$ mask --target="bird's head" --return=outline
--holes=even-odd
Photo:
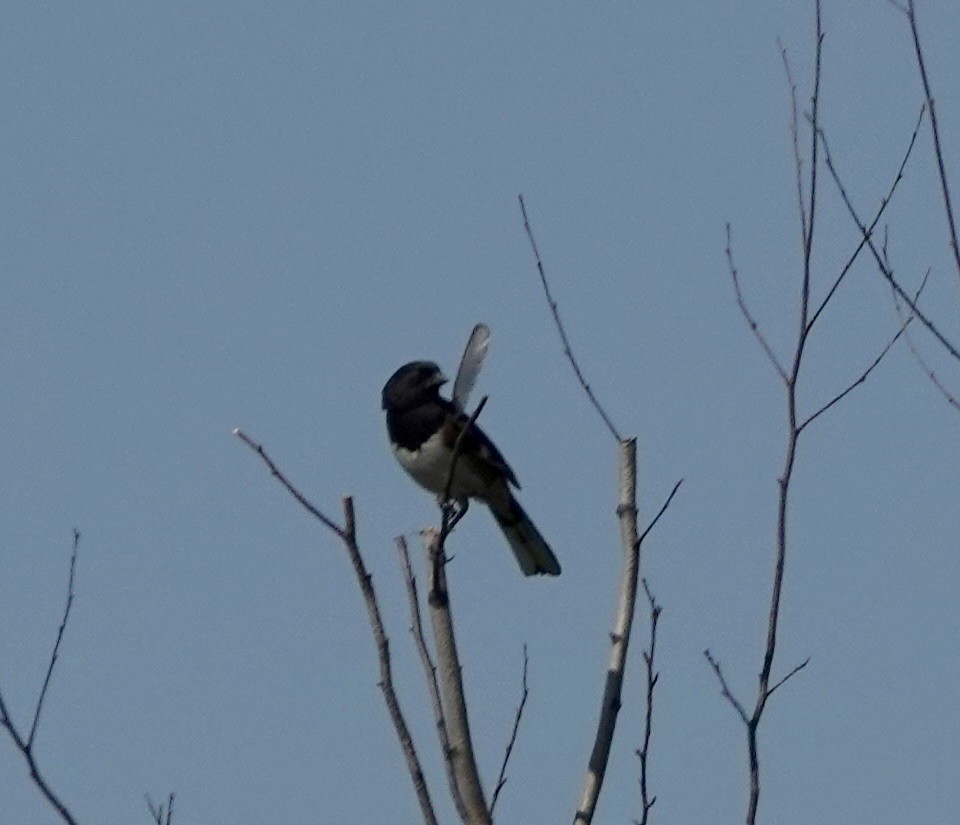
[[[423,361],[416,361],[407,364],[398,369],[385,384],[382,393],[382,408],[398,410],[417,406],[422,403],[438,397],[440,387],[448,381],[436,363]]]

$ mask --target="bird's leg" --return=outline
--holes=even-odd
[[[469,505],[468,499],[452,499],[443,500],[438,495],[438,503],[447,521],[447,533],[450,533],[467,512]]]
[[[448,532],[452,532],[453,529],[466,514],[469,507],[469,500],[466,498],[452,502],[454,510],[448,526]]]

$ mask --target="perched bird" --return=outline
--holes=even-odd
[[[386,412],[387,430],[395,456],[407,473],[424,488],[439,495],[443,494],[449,473],[455,442],[469,420],[456,403],[440,396],[439,389],[448,381],[434,362],[416,361],[404,365],[391,376],[382,390],[382,407]],[[465,510],[471,497],[488,506],[505,536],[524,575],[544,574],[559,575],[562,567],[545,540],[514,496],[510,486],[520,488],[515,475],[498,449],[474,422],[466,433],[458,457],[449,495]]]

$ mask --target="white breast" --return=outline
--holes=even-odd
[[[410,450],[400,447],[394,447],[394,452],[400,464],[419,485],[438,495],[443,493],[450,467],[451,449],[444,444],[441,434],[438,432],[425,441],[418,450]],[[461,457],[457,462],[456,477],[451,489],[451,496],[456,499],[482,496],[486,486],[482,480],[471,470],[470,462]]]

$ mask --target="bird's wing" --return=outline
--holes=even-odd
[[[482,367],[488,351],[490,340],[490,330],[485,324],[479,323],[473,329],[467,343],[460,362],[452,393],[452,400],[457,409],[461,413],[465,411],[469,395],[472,391]]]

